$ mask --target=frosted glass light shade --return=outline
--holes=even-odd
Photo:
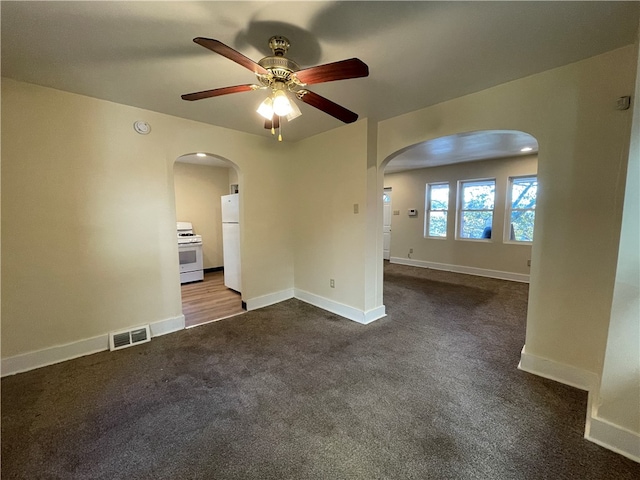
[[[291,113],[289,113],[286,117],[288,121],[290,121],[296,118],[301,115],[301,111],[300,110],[296,104],[294,100],[293,102],[290,102],[291,109]]]
[[[278,90],[274,93],[273,104],[273,111],[276,115],[281,116],[285,116],[289,115],[292,111],[292,107],[290,102],[286,94],[283,90]]]
[[[267,97],[260,105],[256,111],[267,120],[272,120],[274,112],[273,103],[271,97]]]

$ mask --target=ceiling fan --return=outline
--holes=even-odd
[[[256,111],[265,118],[265,128],[270,129],[274,135],[276,130],[280,128],[282,119],[292,120],[301,114],[300,110],[289,98],[288,93],[305,103],[318,109],[345,123],[355,122],[359,118],[357,114],[305,88],[308,85],[353,78],[366,77],[369,73],[368,66],[360,60],[355,58],[302,69],[292,60],[285,57],[290,45],[289,40],[283,36],[274,36],[269,39],[269,46],[274,54],[263,58],[257,63],[228,46],[217,40],[200,37],[194,38],[194,42],[237,63],[253,72],[261,85],[245,84],[185,94],[180,97],[184,100],[192,101],[229,94],[268,88],[271,92]],[[279,141],[283,140],[279,133]]]

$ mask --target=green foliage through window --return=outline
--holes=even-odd
[[[493,220],[496,197],[496,179],[462,181],[458,183],[458,212],[457,239],[491,239],[493,231]],[[531,243],[533,239],[538,184],[536,175],[510,178],[507,198],[504,241]],[[447,238],[450,187],[448,183],[430,183],[426,185],[425,211],[425,237],[438,238]]]
[[[537,192],[537,177],[533,176],[531,177],[518,177],[510,179],[510,195],[509,204],[510,206],[508,216],[510,223],[509,240],[519,242],[532,242],[535,219],[535,212]]]
[[[447,234],[447,222],[449,198],[449,184],[427,184],[426,200],[427,208],[426,223],[427,221],[426,231],[428,237],[433,237],[446,238]]]
[[[461,182],[460,186],[461,196],[461,206],[459,222],[460,226],[459,231],[459,237],[467,239],[476,239],[491,238],[493,217],[493,211],[495,203],[495,180],[483,180],[481,181],[475,181]]]

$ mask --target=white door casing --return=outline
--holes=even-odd
[[[388,260],[390,259],[391,224],[392,213],[391,206],[391,188],[385,188],[383,195],[383,259]]]

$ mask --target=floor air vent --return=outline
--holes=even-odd
[[[110,333],[109,337],[110,343],[110,350],[112,351],[132,346],[136,344],[148,342],[151,339],[149,325],[125,331]]]

